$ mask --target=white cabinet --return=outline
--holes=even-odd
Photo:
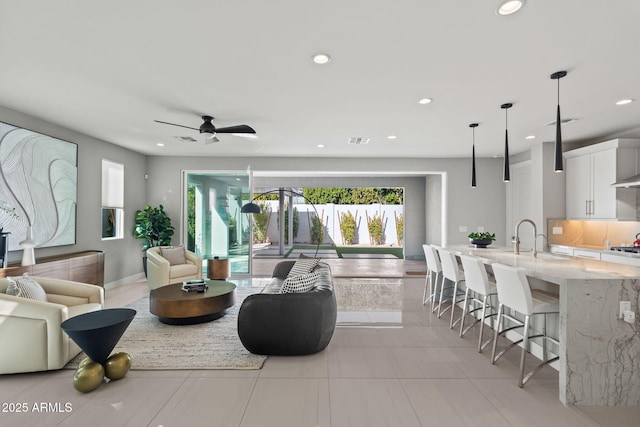
[[[550,252],[554,254],[564,255],[573,256],[574,249],[569,247],[563,246],[559,246],[551,245],[550,248]]]
[[[639,267],[640,267],[640,257],[633,257],[622,255],[617,255],[614,253],[609,253],[603,252],[601,256],[601,260],[611,262]],[[611,252],[613,251],[608,251]]]
[[[615,188],[610,185],[616,181],[637,174],[639,169],[638,158],[640,154],[640,140],[630,139],[618,139],[565,152],[566,162],[566,210],[568,219],[609,219],[636,220],[636,188]]]
[[[573,256],[581,258],[584,258],[597,260],[601,260],[601,252],[599,251],[594,250],[578,249],[577,248],[573,250]]]

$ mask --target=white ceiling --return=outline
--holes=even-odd
[[[640,137],[640,3],[635,0],[530,0],[518,14],[501,18],[494,13],[499,0],[401,0],[301,1],[219,0],[56,1],[0,0],[0,105],[146,154],[218,156],[419,157],[470,156],[471,142],[469,123],[478,122],[476,145],[479,156],[502,156],[504,141],[505,116],[499,105],[511,101],[515,106],[509,110],[509,137],[511,153],[521,152],[536,142],[554,140],[554,127],[544,125],[555,120],[557,85],[549,74],[563,69],[569,73],[560,83],[562,117],[580,119],[562,127],[566,143],[601,140],[613,136]],[[230,135],[218,135],[221,142],[205,146],[196,131],[154,123],[154,119],[198,127],[203,114],[215,116],[216,127],[247,123],[257,131],[258,139],[252,140]],[[311,62],[312,54],[326,51],[333,60],[322,67]],[[347,145],[348,137],[371,137],[368,145]],[[626,106],[614,105],[621,98],[636,98],[636,102]],[[196,144],[178,140],[174,136],[191,136],[200,139]],[[417,105],[418,98],[433,97],[431,105]]]

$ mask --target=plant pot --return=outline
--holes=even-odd
[[[143,264],[143,268],[145,276],[146,279],[147,275],[147,256],[143,256],[142,262]]]
[[[485,248],[492,243],[492,240],[490,239],[471,239],[471,243],[477,247],[475,248]]]

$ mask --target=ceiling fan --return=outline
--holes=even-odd
[[[214,118],[211,116],[206,115],[202,116],[203,124],[198,128],[156,120],[154,120],[155,122],[169,125],[176,126],[199,131],[203,135],[205,136],[205,143],[207,144],[220,141],[215,135],[219,133],[242,134],[254,134],[256,133],[254,129],[247,125],[238,125],[219,128],[216,128],[212,122]]]

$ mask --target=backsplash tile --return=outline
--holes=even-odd
[[[549,219],[547,231],[549,229],[548,244],[572,246],[599,249],[607,249],[607,240],[610,246],[615,246],[632,245],[635,239],[636,234],[640,233],[640,222],[630,221],[592,221]],[[560,234],[552,234],[553,227],[561,227],[563,232]]]

